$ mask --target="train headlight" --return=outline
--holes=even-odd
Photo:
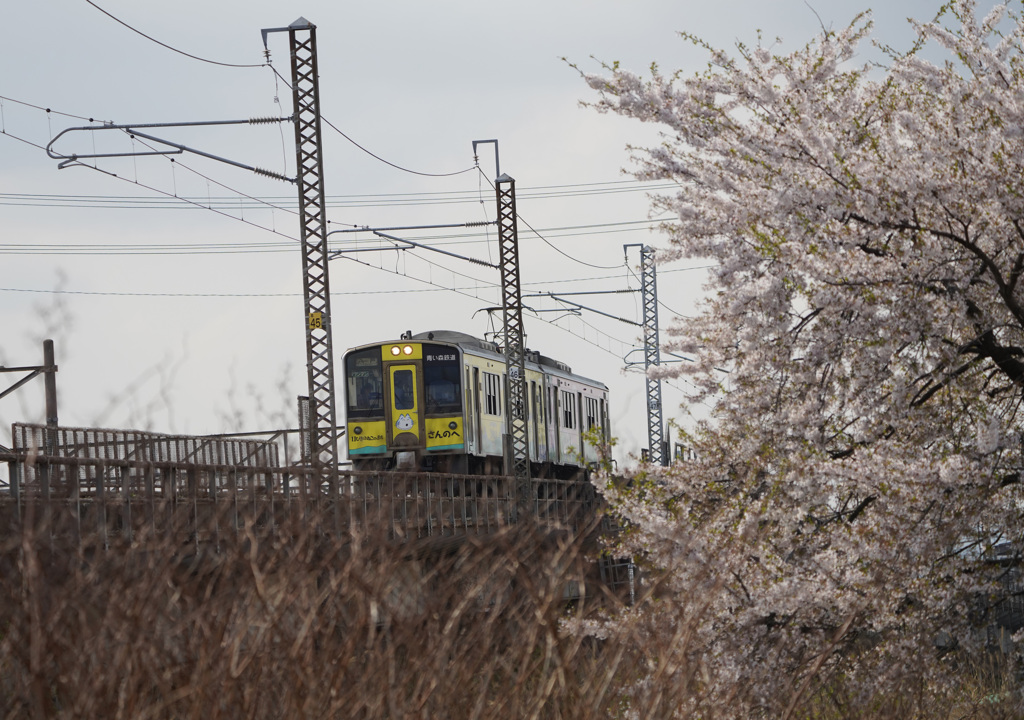
[[[410,355],[413,353],[413,349],[411,345],[407,345],[402,348],[402,352],[406,355]]]
[[[399,347],[394,345],[391,349],[391,354],[395,356],[398,356],[401,352]]]

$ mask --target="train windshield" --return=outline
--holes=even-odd
[[[348,354],[345,361],[347,412],[348,418],[360,418],[380,416],[384,414],[381,355],[379,346]]]
[[[433,414],[457,414],[461,412],[461,371],[458,349],[450,346],[423,344],[423,366],[425,393],[425,412]]]

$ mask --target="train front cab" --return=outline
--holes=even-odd
[[[465,472],[465,431],[462,412],[461,351],[453,345],[404,341],[395,343],[376,344],[355,349],[345,355],[345,365],[348,453],[355,469],[384,469],[417,470],[423,467],[450,472]]]

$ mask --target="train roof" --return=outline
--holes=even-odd
[[[502,352],[497,344],[459,331],[441,330],[436,330],[412,335],[410,339],[429,342],[434,341],[456,344],[461,347],[482,350],[503,357]],[[572,368],[565,363],[543,355],[538,351],[526,349],[525,358],[527,362],[548,368],[548,371],[575,377],[595,386],[607,388],[604,383],[573,373]]]
[[[434,330],[415,334],[408,334],[399,340],[414,340],[420,342],[436,342],[457,345],[464,349],[476,350],[488,354],[492,354],[497,358],[503,358],[502,351],[496,343],[462,332],[449,330]],[[526,349],[525,358],[527,362],[547,368],[549,372],[566,376],[571,376],[595,386],[608,389],[604,383],[573,373],[571,367],[562,362],[541,354],[537,351]],[[396,341],[391,340],[367,344],[359,347],[369,347]],[[349,351],[360,348],[352,348]]]
[[[451,343],[466,347],[474,347],[479,349],[486,350],[500,354],[500,349],[496,343],[478,338],[463,332],[447,330],[435,330],[412,335],[410,339],[426,342],[434,341]]]

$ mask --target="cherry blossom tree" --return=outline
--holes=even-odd
[[[918,42],[906,53],[887,52],[884,67],[859,59],[872,29],[868,14],[840,32],[826,31],[800,51],[780,55],[759,43],[730,55],[687,37],[709,51],[708,68],[693,77],[652,71],[644,78],[615,66],[585,79],[598,94],[596,108],[664,126],[660,146],[633,150],[637,178],[676,182],[676,193],[653,198],[654,208],[675,218],[663,225],[671,244],[658,259],[709,258],[715,262],[698,318],[675,321],[669,346],[697,359],[661,373],[686,375],[694,400],[713,405],[713,414],[685,436],[697,459],[664,470],[641,466],[626,482],[607,480],[605,490],[632,529],[622,542],[659,579],[653,593],[616,624],[650,639],[651,663],[636,685],[635,708],[712,716],[714,707],[741,707],[775,717],[826,705],[847,716],[908,712],[967,700],[973,681],[990,691],[996,680],[976,673],[986,660],[998,658],[1005,673],[994,697],[1020,710],[1022,689],[1009,669],[1015,656],[1005,637],[999,654],[991,650],[1024,547],[1024,499],[1021,492],[1024,349],[1024,18],[1002,4],[983,16],[972,0],[954,0],[931,21],[914,25]]]

